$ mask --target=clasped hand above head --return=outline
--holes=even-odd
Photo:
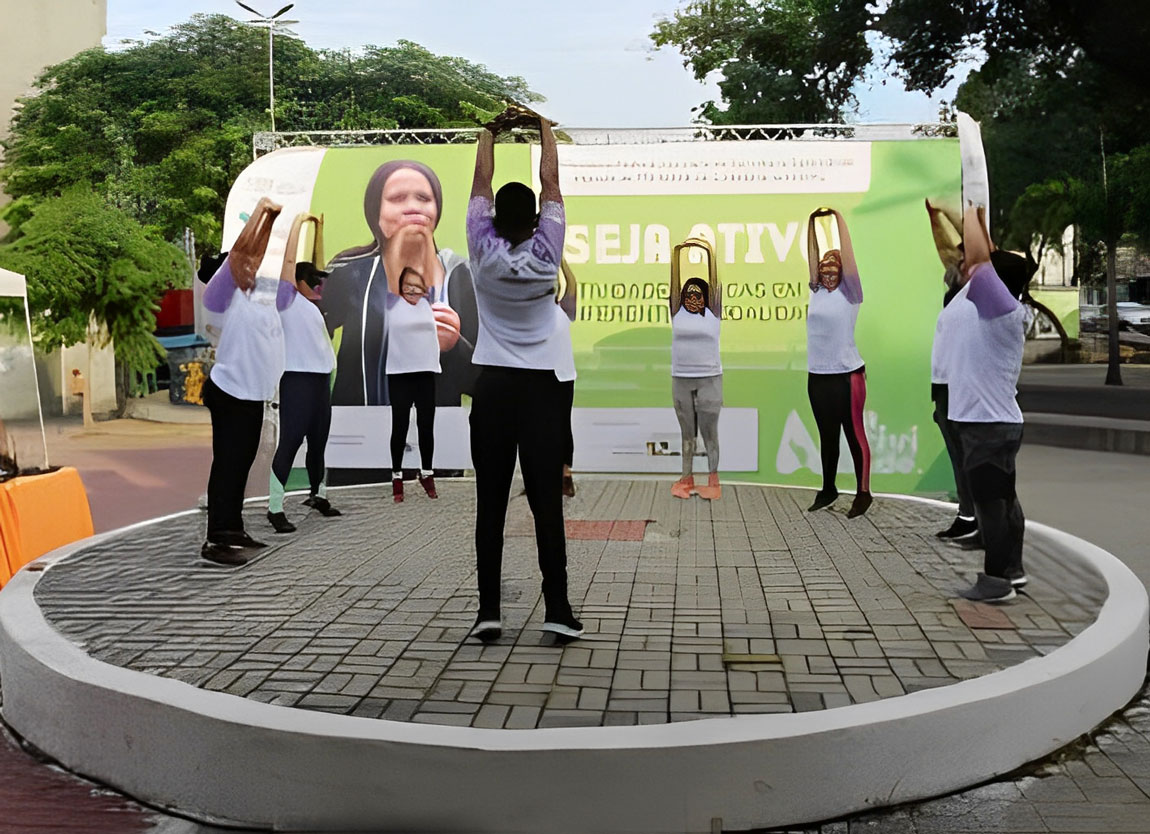
[[[483,126],[494,135],[516,128],[528,128],[539,129],[545,125],[554,127],[557,123],[520,104],[512,103],[493,119]]]
[[[263,196],[259,201],[228,254],[228,263],[236,286],[243,291],[249,291],[255,287],[257,271],[264,257],[270,238],[273,225],[282,210],[282,206]]]

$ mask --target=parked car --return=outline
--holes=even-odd
[[[1150,334],[1150,306],[1132,302],[1119,302],[1116,304],[1120,329],[1129,329],[1144,333]]]
[[[1146,305],[1135,302],[1116,302],[1119,330],[1132,330],[1150,335],[1150,305]],[[1084,332],[1103,332],[1107,330],[1107,310],[1106,305],[1080,305],[1080,329]]]

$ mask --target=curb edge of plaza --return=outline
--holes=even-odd
[[[97,661],[50,627],[32,596],[42,572],[90,545],[166,519],[154,519],[58,549],[17,574],[0,594],[0,672],[3,682],[3,719],[29,742],[71,771],[107,784],[141,801],[207,823],[290,831],[326,830],[711,832],[801,824],[940,795],[979,783],[1051,753],[1100,724],[1135,696],[1144,683],[1149,645],[1147,589],[1119,559],[1089,542],[1038,523],[1027,522],[1027,533],[1102,577],[1109,594],[1095,622],[1054,652],[979,678],[874,702],[812,712],[724,717],[651,726],[494,730],[365,719],[265,704]],[[953,505],[909,496],[886,496],[940,506]]]

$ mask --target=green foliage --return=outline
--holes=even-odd
[[[20,238],[30,208],[78,183],[90,183],[113,206],[170,241],[181,238],[185,227],[193,229],[200,252],[218,249],[226,195],[238,174],[251,162],[251,134],[271,128],[268,113],[267,39],[265,33],[222,15],[196,15],[164,37],[116,52],[92,49],[47,70],[13,122],[0,179],[21,207],[8,210],[12,241]],[[298,39],[280,35],[275,40],[276,127],[284,131],[476,126],[501,109],[505,100],[539,101],[521,77],[500,77],[462,58],[438,56],[406,40],[392,47],[366,47],[359,54],[311,49]]]
[[[700,81],[716,71],[722,76],[718,83],[726,109],[709,100],[700,106],[702,120],[717,124],[802,123],[840,121],[855,102],[851,89],[873,57],[865,37],[870,14],[866,0],[820,0],[692,0],[668,18],[658,21],[651,37],[656,47],[674,46],[684,55],[684,63]]]
[[[122,210],[111,206],[89,187],[78,185],[68,188],[62,195],[41,201],[23,224],[20,239],[0,248],[0,266],[24,274],[28,282],[28,299],[38,343],[46,349],[88,341],[90,321],[105,326],[107,335],[113,340],[117,360],[130,368],[153,368],[165,354],[152,334],[159,300],[165,290],[186,280],[189,268],[184,252],[144,229]]]

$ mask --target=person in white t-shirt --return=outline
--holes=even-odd
[[[681,431],[682,447],[682,476],[672,487],[672,495],[686,500],[693,492],[709,500],[720,499],[718,423],[723,402],[722,373],[719,338],[722,313],[722,289],[717,277],[712,283],[697,277],[689,278],[680,289],[678,269],[673,269],[669,297],[672,329],[671,354],[672,400]],[[708,461],[708,482],[706,486],[695,486],[693,475],[693,462],[698,435],[702,437]],[[683,247],[676,247],[674,258],[679,258]]]
[[[203,387],[203,400],[212,417],[212,463],[208,486],[208,514],[207,537],[201,549],[202,559],[237,568],[248,561],[243,549],[264,547],[244,530],[242,515],[244,492],[248,474],[257,454],[263,422],[264,403],[273,399],[285,364],[283,331],[278,310],[286,308],[295,290],[289,281],[257,277],[257,270],[267,248],[272,226],[282,207],[261,197],[227,257],[203,291],[204,308],[224,316],[215,362]]]
[[[819,434],[823,484],[808,512],[832,505],[839,495],[836,485],[841,431],[845,436],[853,459],[856,479],[856,495],[846,516],[852,518],[864,514],[872,503],[869,483],[871,456],[863,419],[866,391],[865,366],[855,343],[855,328],[863,297],[861,282],[845,220],[838,211],[821,207],[811,214],[808,223],[808,262],[810,273],[810,294],[807,322],[808,393]],[[836,220],[839,239],[839,249],[831,248],[820,256],[815,223],[824,216]]]
[[[933,418],[939,428],[952,469],[958,501],[957,515],[949,526],[935,534],[937,538],[948,541],[965,542],[977,536],[978,528],[969,486],[962,463],[962,448],[957,429],[948,417],[949,390],[946,369],[949,358],[951,339],[949,320],[952,312],[947,309],[965,281],[960,268],[963,257],[961,238],[961,219],[944,208],[933,205],[928,198],[925,204],[931,224],[933,238],[944,269],[943,281],[945,288],[942,307],[937,318],[931,353],[931,400],[934,406]]]
[[[340,516],[341,512],[332,506],[326,495],[326,475],[325,452],[331,425],[331,375],[335,365],[335,355],[318,302],[322,296],[322,284],[328,274],[309,262],[301,262],[295,265],[296,292],[286,309],[281,311],[285,348],[285,369],[279,384],[280,435],[269,478],[268,519],[277,533],[291,533],[297,529],[284,513],[284,495],[295,457],[303,441],[307,441],[305,464],[309,479],[310,495],[303,503],[327,517]]]
[[[957,429],[962,448],[963,467],[969,483],[985,559],[974,585],[961,594],[967,599],[996,603],[1011,600],[1028,581],[1022,559],[1025,518],[1016,493],[1016,459],[1022,440],[1023,416],[1015,397],[1025,341],[1025,312],[1017,297],[1028,279],[1025,261],[1019,257],[996,256],[981,210],[970,206],[964,214],[965,284],[948,307],[949,350],[946,370],[949,392],[948,417]]]
[[[423,276],[416,267],[404,266],[400,272],[398,295],[388,293],[387,301],[388,329],[387,339],[386,374],[391,403],[392,423],[390,446],[392,461],[393,500],[397,503],[404,501],[403,480],[403,462],[412,406],[416,409],[417,435],[421,466],[419,480],[427,495],[432,499],[437,498],[432,466],[434,451],[434,426],[436,407],[436,378],[440,371],[440,349],[435,316]]]
[[[555,287],[564,245],[565,215],[559,184],[558,156],[551,122],[521,111],[497,118],[494,128],[528,125],[540,128],[540,205],[537,213],[535,195],[527,185],[512,181],[493,194],[494,135],[489,128],[479,133],[473,186],[467,216],[468,249],[479,313],[479,328],[473,361],[479,368],[470,415],[470,442],[476,481],[476,549],[479,608],[470,636],[487,642],[501,635],[501,573],[504,525],[517,455],[535,525],[545,611],[543,629],[567,640],[582,636],[584,628],[574,615],[568,597],[566,551],[561,480],[565,447],[554,437],[565,421],[565,392],[557,372],[562,361],[555,356]]]

